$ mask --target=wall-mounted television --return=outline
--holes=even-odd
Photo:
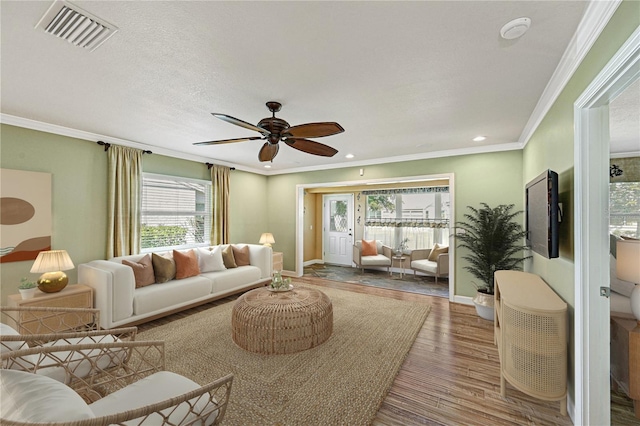
[[[525,190],[526,216],[526,224],[525,228],[527,233],[526,242],[529,247],[535,252],[547,258],[557,258],[559,255],[559,228],[560,218],[558,196],[558,177],[557,173],[550,170],[547,170],[534,179],[527,183]]]

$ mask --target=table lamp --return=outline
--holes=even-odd
[[[617,240],[616,253],[617,253],[616,262],[616,274],[619,279],[637,284],[631,294],[631,305],[632,311],[636,319],[640,322],[640,240]]]
[[[60,292],[68,283],[68,277],[63,271],[73,269],[74,265],[66,250],[52,250],[50,251],[41,251],[38,255],[30,271],[32,273],[43,273],[37,281],[38,287],[41,291],[48,293]]]
[[[265,246],[271,247],[271,244],[274,244],[275,242],[273,235],[270,233],[263,233],[260,238],[259,243],[264,245]]]

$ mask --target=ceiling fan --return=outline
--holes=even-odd
[[[286,121],[275,117],[275,113],[281,110],[282,105],[278,102],[271,101],[266,103],[267,108],[272,112],[272,117],[263,118],[256,126],[244,121],[225,114],[212,113],[213,116],[227,122],[261,133],[263,136],[259,136],[200,142],[194,143],[194,145],[211,145],[232,143],[253,140],[266,140],[259,152],[258,157],[261,162],[272,161],[278,153],[279,147],[278,143],[282,141],[291,147],[310,154],[329,157],[333,156],[339,151],[327,145],[307,139],[334,135],[345,131],[337,122],[326,122],[308,123],[290,127]]]

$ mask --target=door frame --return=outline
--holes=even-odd
[[[608,222],[609,218],[608,183],[609,157],[608,104],[640,76],[640,27],[634,32],[574,103],[574,202],[575,238],[574,289],[575,293],[574,342],[574,381],[575,397],[574,424],[610,424],[609,374],[610,370],[609,346],[601,343],[610,339],[609,321],[610,311],[609,300],[599,295],[600,286],[609,287],[609,249]]]
[[[327,197],[336,196],[350,197],[351,207],[351,211],[347,213],[350,220],[349,226],[351,230],[351,244],[353,244],[355,240],[354,239],[355,216],[354,212],[355,198],[353,193],[343,193],[335,192],[337,193],[323,194],[322,198],[323,202],[322,213],[322,222],[323,226],[322,235],[322,257],[323,263],[325,260],[325,234],[326,230],[324,226],[325,224],[325,212],[326,214],[325,205]],[[353,262],[353,254],[351,248],[349,252],[350,253],[351,261],[349,265],[350,267]]]
[[[336,188],[337,192],[341,191],[340,187],[351,186],[357,186],[387,182],[392,181],[411,181],[448,179],[449,183],[451,214],[452,219],[450,224],[449,265],[449,301],[466,304],[472,304],[471,298],[464,296],[456,296],[455,291],[455,266],[456,250],[453,241],[454,225],[456,216],[455,199],[455,178],[454,173],[443,173],[431,175],[422,175],[390,177],[375,179],[358,180],[334,182],[328,182],[308,184],[296,184],[296,206],[295,265],[295,276],[299,277],[303,275],[304,263],[303,259],[304,243],[304,197],[305,189],[312,188]],[[358,173],[358,169],[354,169],[354,173]]]

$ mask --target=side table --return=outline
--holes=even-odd
[[[407,256],[403,255],[393,255],[392,258],[392,263],[391,268],[395,267],[396,265],[400,270],[400,278],[403,278],[405,273],[405,262],[407,258]],[[390,274],[392,277],[393,273],[392,270],[390,270]]]
[[[93,308],[93,288],[82,284],[76,284],[74,285],[69,285],[59,292],[53,293],[46,293],[38,291],[34,297],[30,299],[22,299],[20,294],[15,294],[7,296],[7,305],[11,307],[56,307],[79,308]],[[21,313],[17,323],[7,324],[22,333],[26,333],[30,334],[35,333],[39,324],[38,320],[33,318],[34,312],[27,315]],[[70,322],[76,322],[84,320],[71,315],[63,323],[67,325],[74,326]],[[93,319],[91,315],[87,314],[86,322],[90,323]],[[46,313],[37,314],[43,317]],[[65,331],[64,329],[54,331]]]

